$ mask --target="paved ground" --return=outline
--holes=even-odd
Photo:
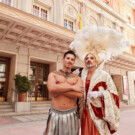
[[[131,106],[129,107],[122,107],[121,109],[120,122],[120,126],[118,132],[113,135],[135,135],[135,106]]]
[[[38,114],[40,115],[30,115],[20,116],[4,117],[0,117],[0,135],[34,135],[43,135],[43,132],[45,128],[47,116],[43,114]],[[116,135],[131,135],[135,134],[134,126],[135,122],[135,106],[131,106],[129,107],[122,107],[121,110],[121,114],[120,127],[117,133],[114,134]]]
[[[4,117],[0,117],[0,135],[25,135],[23,134],[28,135],[43,135],[43,132],[45,128],[47,116],[44,114],[41,114],[37,115],[28,115],[20,116]]]

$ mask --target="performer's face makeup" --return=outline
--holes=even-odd
[[[96,61],[96,57],[92,54],[87,54],[85,58],[85,64],[87,68],[91,68],[96,67],[97,63]]]
[[[71,69],[75,62],[75,56],[71,54],[67,54],[65,57],[64,59],[63,57],[63,64],[65,68],[67,68]]]

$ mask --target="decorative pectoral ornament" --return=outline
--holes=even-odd
[[[65,72],[61,69],[58,71],[53,72],[55,73],[62,76],[66,78],[75,78],[79,77],[75,74],[71,72]]]

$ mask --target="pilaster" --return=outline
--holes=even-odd
[[[63,26],[64,22],[63,19],[64,21],[64,13],[63,10],[64,12],[63,6],[64,8],[64,4],[63,0],[54,0],[54,23],[58,25]]]
[[[98,26],[104,26],[104,15],[101,13],[99,13],[98,16]]]
[[[133,72],[128,72],[128,76],[129,90],[129,103],[132,104],[135,102],[134,99],[135,101],[135,90],[134,83]]]
[[[26,12],[32,14],[33,2],[33,0],[18,0],[18,1],[17,5],[18,3],[17,8]]]

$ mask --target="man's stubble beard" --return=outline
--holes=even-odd
[[[72,69],[72,66],[66,66],[65,64],[65,68],[68,69]]]
[[[93,69],[91,68],[96,67],[96,65],[89,64],[91,65],[87,65],[85,66],[89,69]]]

